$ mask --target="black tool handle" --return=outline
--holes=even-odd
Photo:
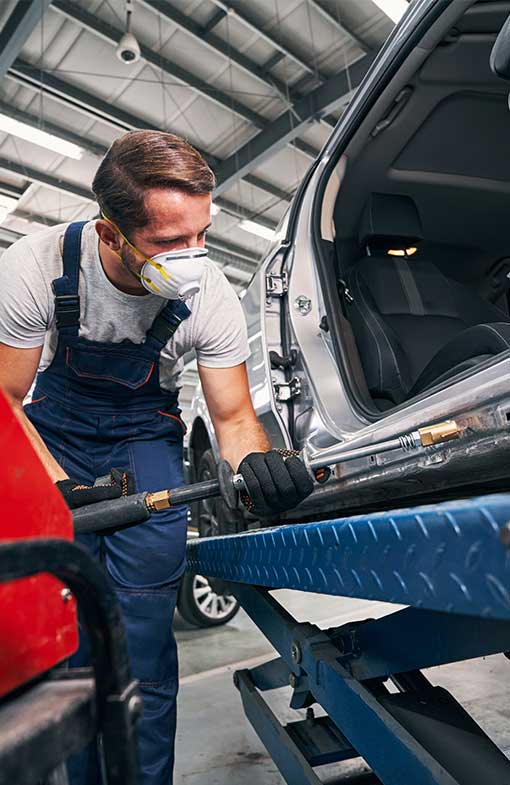
[[[73,511],[73,521],[75,533],[97,532],[125,525],[140,523],[148,519],[151,513],[146,504],[147,493],[144,492],[81,507]]]
[[[220,486],[218,480],[212,479],[169,490],[169,499],[172,507],[182,504],[186,504],[208,498],[216,497],[220,495]]]

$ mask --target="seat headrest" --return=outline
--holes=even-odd
[[[391,249],[403,250],[420,242],[424,238],[420,218],[415,203],[409,196],[378,193],[373,193],[369,198],[364,210],[360,226],[359,239],[363,247],[370,246],[384,251]]]
[[[490,57],[490,67],[494,74],[506,80],[510,80],[510,15],[500,30],[492,49]]]

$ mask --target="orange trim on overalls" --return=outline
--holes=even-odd
[[[158,410],[158,414],[176,420],[180,424],[182,428],[184,433],[186,433],[187,429],[185,424],[182,420],[182,419],[175,415]]]
[[[47,398],[47,395],[43,395],[38,398],[29,402],[30,403],[25,404],[25,406],[28,406],[39,402]]]
[[[154,370],[155,364],[156,363],[152,362],[146,378],[139,384],[135,386],[130,385],[117,378],[109,376],[102,376],[78,371],[69,361],[69,351],[70,347],[66,347],[66,365],[74,371],[79,377],[108,380],[117,383],[134,390],[138,389],[146,384],[149,380]]]

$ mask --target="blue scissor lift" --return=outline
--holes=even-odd
[[[243,534],[191,541],[188,546],[188,568],[193,572],[229,581],[229,587],[248,614],[281,656],[251,670],[236,671],[234,678],[247,716],[289,785],[320,785],[314,767],[362,756],[384,785],[510,785],[510,762],[447,690],[430,684],[421,669],[510,650],[510,493],[467,500],[328,521],[272,528]],[[380,619],[349,623],[323,631],[313,624],[297,622],[268,591],[279,588],[391,602],[409,606]],[[262,696],[263,691],[291,685],[291,708],[307,709],[306,718],[282,725]],[[319,704],[327,715],[315,718],[311,705]]]

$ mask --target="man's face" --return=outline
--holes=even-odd
[[[192,195],[181,191],[155,187],[147,192],[145,203],[149,221],[144,227],[132,231],[128,237],[131,243],[147,257],[153,257],[159,253],[191,247],[205,247],[206,233],[211,223],[211,195]],[[124,266],[132,273],[139,273],[146,261],[123,240],[120,250],[120,255]]]

